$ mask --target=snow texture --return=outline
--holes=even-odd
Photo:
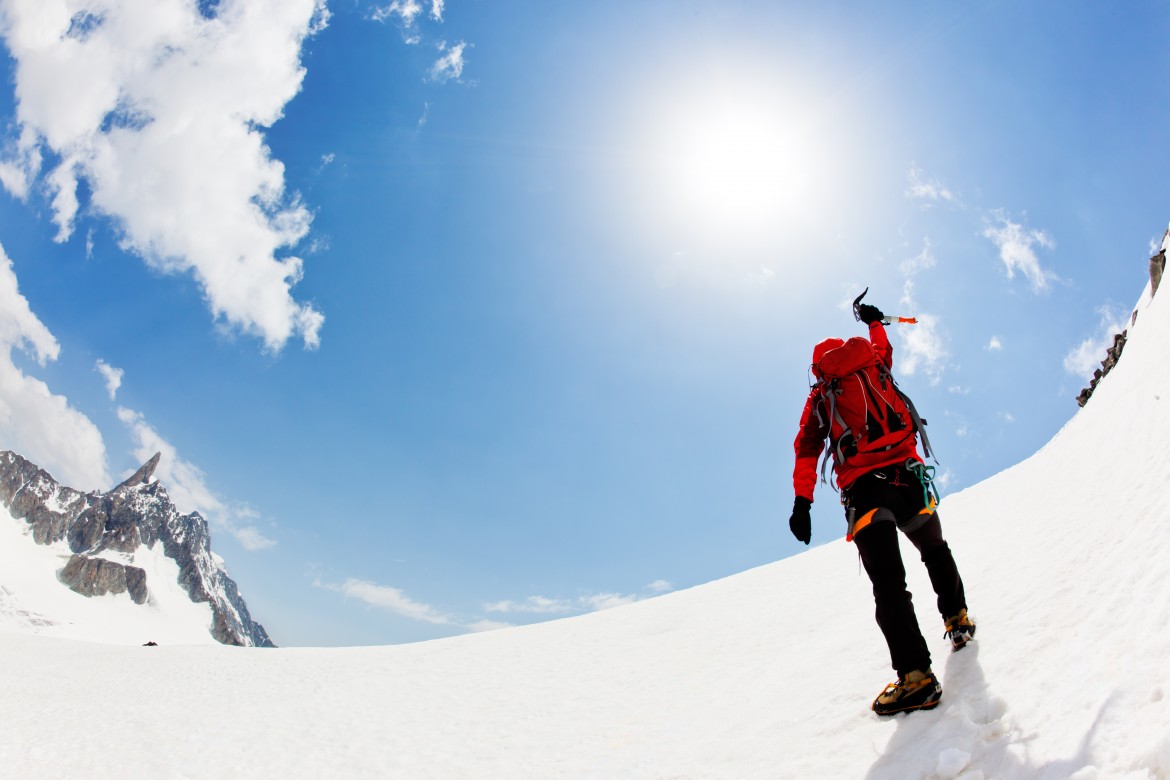
[[[19,527],[0,515],[0,609],[9,612],[0,627],[0,768],[10,777],[341,777],[656,780],[815,778],[1005,780],[1170,778],[1170,556],[1163,550],[1170,514],[1164,497],[1170,474],[1164,443],[1170,439],[1170,299],[1145,293],[1122,360],[1065,428],[1035,456],[967,490],[944,498],[940,515],[965,580],[979,635],[964,651],[948,653],[925,572],[912,555],[905,556],[920,617],[945,691],[938,709],[880,720],[869,703],[891,677],[883,641],[873,621],[870,590],[852,546],[841,540],[739,575],[619,608],[565,620],[423,643],[393,647],[252,649],[185,645],[186,637],[165,635],[165,613],[145,633],[117,626],[112,602],[108,633],[125,639],[158,638],[161,647],[118,646],[22,632],[17,625],[70,619],[21,579],[32,564],[8,555]]]

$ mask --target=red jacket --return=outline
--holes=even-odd
[[[794,442],[795,458],[793,482],[796,495],[812,501],[817,478],[818,462],[830,432],[830,422],[820,394],[820,386],[814,386],[810,391],[801,418],[799,431]],[[862,474],[909,459],[921,460],[917,452],[917,434],[909,437],[901,444],[889,450],[870,453],[858,453],[849,458],[844,465],[837,463],[835,455],[833,469],[837,486],[842,489],[847,488]],[[892,368],[893,350],[881,322],[870,324],[869,339],[879,360],[888,369]],[[838,338],[820,342],[814,350],[813,360],[814,365],[825,351],[842,343]]]

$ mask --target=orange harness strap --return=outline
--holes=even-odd
[[[874,516],[879,510],[875,508],[853,522],[848,529],[846,537],[846,542],[852,542],[853,538],[862,530],[870,525],[873,521]]]
[[[851,542],[862,531],[873,523],[877,513],[883,509],[879,507],[871,510],[855,520],[849,525],[846,536],[846,541]],[[917,514],[915,522],[907,523],[906,527],[911,530],[916,530],[929,520],[934,513],[935,502],[931,501],[931,506],[922,508]],[[893,520],[893,516],[888,513],[885,519]],[[928,516],[921,520],[916,520],[923,515]]]

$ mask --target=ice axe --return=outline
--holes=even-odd
[[[886,325],[895,323],[906,324],[917,324],[917,319],[914,317],[908,317],[885,315],[880,322]],[[861,302],[868,292],[868,286],[854,301],[852,307],[856,321],[861,321],[860,310]]]

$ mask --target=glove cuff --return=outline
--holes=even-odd
[[[812,500],[802,496],[796,496],[794,502],[794,510],[801,509],[807,510],[811,508]]]

